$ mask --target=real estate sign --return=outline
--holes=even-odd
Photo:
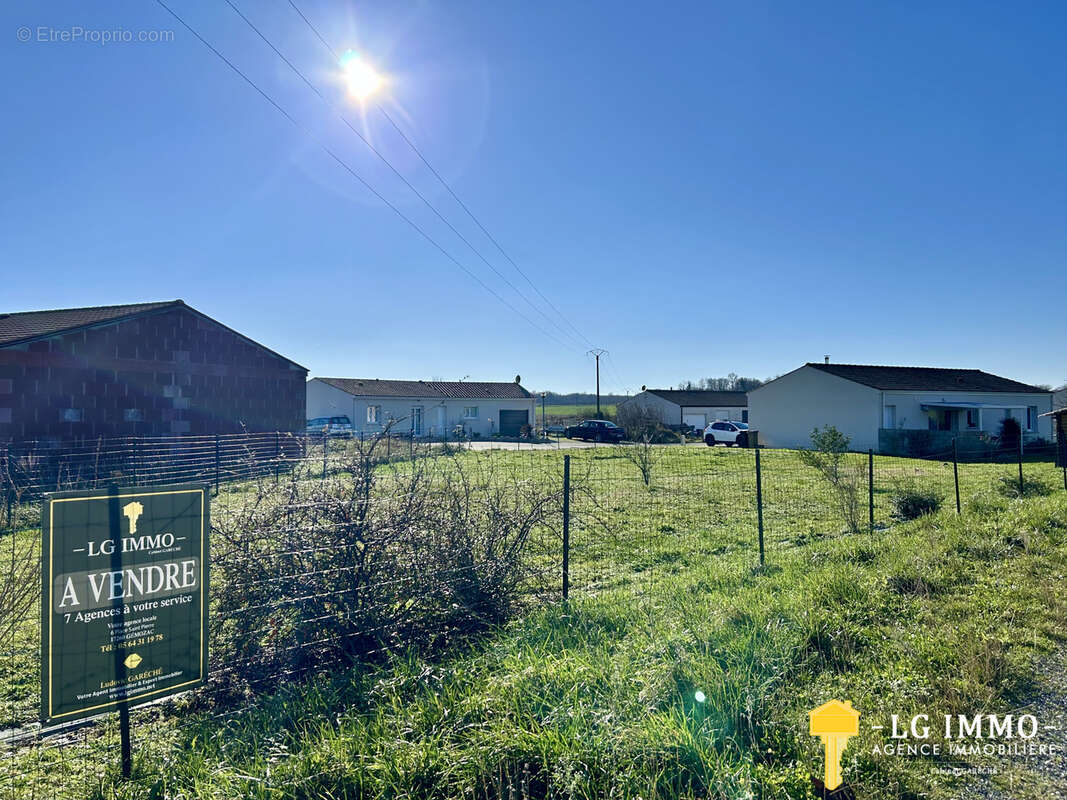
[[[167,487],[99,490],[48,495],[44,501],[42,529],[42,717],[45,722],[61,722],[99,714],[125,703],[148,701],[201,684],[207,675],[207,637],[209,497],[206,486]]]

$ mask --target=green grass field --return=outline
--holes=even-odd
[[[1019,706],[1035,690],[1032,664],[1062,643],[1067,596],[1067,493],[1051,464],[1027,464],[1027,476],[1042,486],[1032,497],[1012,499],[1000,484],[1014,474],[1012,465],[961,465],[962,517],[955,514],[950,465],[897,459],[876,460],[875,532],[846,533],[821,480],[791,452],[762,452],[766,565],[760,568],[754,512],[755,482],[752,451],[665,447],[648,486],[615,447],[572,452],[576,489],[570,602],[542,603],[467,649],[430,661],[410,651],[376,667],[355,666],[258,698],[252,708],[223,716],[141,712],[135,781],[119,786],[111,769],[87,782],[64,747],[22,753],[0,765],[0,787],[17,786],[29,767],[109,797],[540,798],[814,798],[811,778],[822,771],[821,745],[807,733],[807,710],[833,697],[851,700],[863,715],[860,736],[846,749],[843,773],[858,798],[948,798],[961,792],[959,779],[935,771],[938,760],[873,754],[885,737],[868,723],[887,724],[891,715],[997,712]],[[562,454],[551,451],[461,453],[459,463],[509,482],[558,480]],[[941,511],[913,522],[893,523],[889,513],[893,488],[910,482],[935,487],[946,501]],[[1049,797],[1053,788],[1023,760],[1001,762],[996,780],[1019,798]],[[8,703],[32,701],[32,674],[0,683]],[[87,758],[114,741],[114,727],[69,743]],[[558,566],[542,552],[549,580]]]
[[[597,418],[596,404],[582,405],[548,404],[545,407],[545,413],[548,418],[581,420],[582,419],[593,419]],[[601,416],[615,419],[617,405],[602,403],[601,408]],[[541,407],[537,406],[537,419],[541,419]]]

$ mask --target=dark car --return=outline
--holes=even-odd
[[[601,420],[586,420],[577,425],[565,428],[565,437],[600,442],[621,442],[625,437],[625,430],[609,421]]]

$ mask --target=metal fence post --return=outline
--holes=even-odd
[[[758,520],[758,535],[760,566],[764,566],[765,562],[764,530],[763,507],[761,467],[760,449],[758,443],[755,450],[756,484],[757,518]]]
[[[1023,462],[1023,435],[1020,430],[1019,437],[1018,466],[1019,480],[1019,489],[1020,497],[1024,495],[1024,485]]]
[[[328,438],[325,432],[322,435],[323,456],[322,473],[322,479],[326,479],[328,464],[327,465],[328,452]]]
[[[958,463],[958,443],[957,438],[953,438],[953,467],[954,477],[955,495],[957,515],[961,515],[961,508]]]
[[[570,455],[564,455],[563,492],[563,534],[562,557],[562,595],[564,602],[569,598],[569,571],[570,517]]]
[[[275,436],[275,470],[274,468],[276,483],[280,476],[280,461],[281,457],[280,444],[280,433],[276,431]]]
[[[220,473],[220,437],[217,432],[215,435],[215,496],[219,495]]]
[[[874,471],[873,448],[868,449],[868,493],[869,515],[869,530],[873,535],[875,522],[874,515]]]

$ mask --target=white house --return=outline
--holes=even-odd
[[[851,448],[890,454],[917,454],[947,451],[955,438],[963,449],[980,441],[980,434],[996,435],[1004,418],[1016,418],[1027,440],[1052,438],[1051,418],[1040,416],[1052,410],[1052,392],[978,370],[809,363],[749,392],[750,426],[758,431],[761,446],[796,449],[809,446],[812,429],[830,424],[851,438]]]
[[[619,403],[620,408],[629,404],[638,406],[655,415],[667,426],[677,426],[685,424],[702,429],[708,424],[717,420],[748,422],[748,403],[746,393],[737,391],[647,389]]]
[[[371,434],[380,433],[388,424],[395,433],[411,433],[419,437],[450,437],[458,435],[487,437],[496,434],[516,437],[523,426],[535,422],[535,398],[517,382],[456,382],[364,379],[354,378],[314,378],[307,383],[307,419],[334,416],[348,416],[356,431]]]

